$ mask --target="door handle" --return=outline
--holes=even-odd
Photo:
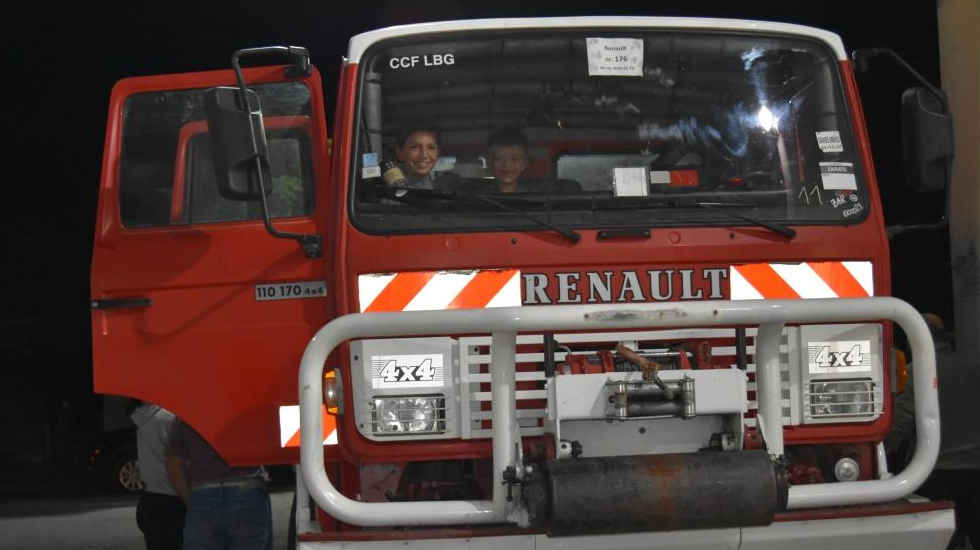
[[[132,308],[144,308],[152,306],[152,300],[145,297],[129,297],[125,298],[93,299],[90,304],[91,309],[97,309],[102,310],[109,309]]]

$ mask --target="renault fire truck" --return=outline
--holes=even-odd
[[[890,294],[889,250],[879,190],[895,182],[877,182],[851,60],[837,34],[800,25],[736,20],[635,17],[576,17],[438,22],[387,28],[353,36],[343,63],[330,134],[319,73],[302,47],[282,46],[235,51],[232,70],[123,79],[111,94],[92,268],[92,321],[96,392],[137,397],[171,409],[208,440],[230,465],[298,464],[292,544],[309,549],[346,548],[944,548],[954,529],[952,503],[928,501],[913,494],[933,469],[940,443],[933,341],[920,314]],[[904,369],[891,348],[900,329],[912,352],[917,440],[910,461],[896,472],[883,446]],[[453,186],[404,186],[395,175],[399,135],[420,124],[438,131],[433,173]],[[487,138],[505,127],[527,137],[526,192],[501,193],[496,186]],[[925,137],[937,99],[921,87],[902,99]],[[924,144],[917,153],[925,167],[932,159]]]

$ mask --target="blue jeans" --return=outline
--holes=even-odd
[[[192,490],[186,517],[183,536],[183,550],[271,550],[273,537],[270,500],[266,488],[215,487]]]

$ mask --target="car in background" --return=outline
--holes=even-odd
[[[113,492],[135,493],[143,489],[143,484],[139,473],[135,425],[125,428],[101,432],[94,436],[90,444],[86,464],[88,480],[92,489]]]

